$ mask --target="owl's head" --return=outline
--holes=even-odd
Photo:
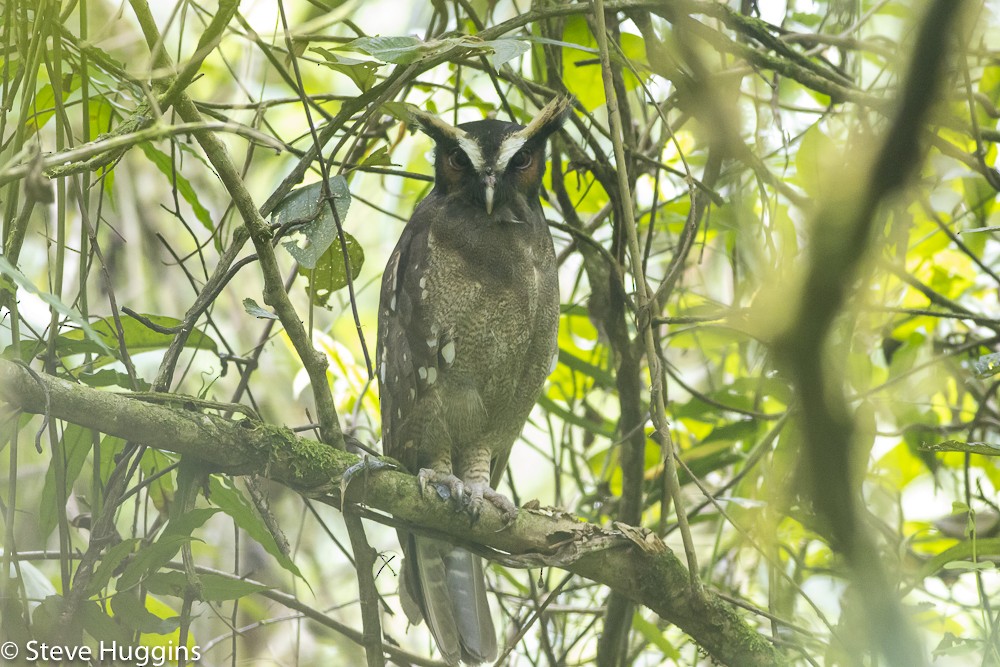
[[[558,97],[546,105],[527,126],[498,120],[482,120],[452,126],[437,117],[417,109],[411,109],[411,113],[419,128],[434,140],[436,146],[435,169],[435,187],[446,195],[457,194],[482,207],[488,217],[499,216],[517,222],[510,210],[517,210],[516,200],[523,198],[537,206],[537,198],[545,168],[545,146],[547,138],[560,127],[571,105],[570,97]]]

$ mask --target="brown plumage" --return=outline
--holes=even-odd
[[[559,127],[570,105],[564,98],[549,103],[527,127],[493,119],[453,126],[420,111],[412,112],[418,124],[436,143],[435,187],[416,208],[388,262],[382,281],[377,358],[383,430],[383,450],[419,477],[422,489],[430,485],[477,514],[485,501],[512,515],[516,510],[510,501],[495,491],[514,444],[556,359],[559,299],[554,249],[539,201],[547,137]],[[426,620],[445,661],[476,664],[496,657],[497,647],[480,558],[447,543],[399,531],[404,557],[400,583],[400,599],[411,623]]]

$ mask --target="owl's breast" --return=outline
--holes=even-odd
[[[428,262],[421,294],[440,329],[441,346],[449,345],[450,367],[441,375],[442,389],[446,394],[451,384],[457,391],[475,387],[487,405],[502,410],[513,401],[521,404],[525,397],[533,403],[548,371],[555,350],[558,321],[558,289],[554,253],[547,231],[538,243],[511,242],[495,245],[492,253],[470,260],[469,253],[437,241],[432,233],[428,241]],[[514,233],[529,231],[522,228],[508,230]]]

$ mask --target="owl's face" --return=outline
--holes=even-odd
[[[528,126],[497,120],[474,121],[454,127],[435,117],[416,110],[413,115],[422,130],[434,140],[436,145],[435,170],[435,190],[446,197],[456,197],[485,213],[486,219],[509,222],[523,222],[525,206],[537,206],[538,194],[545,168],[545,146],[547,137],[559,127],[569,106],[569,99],[559,97],[541,110]]]

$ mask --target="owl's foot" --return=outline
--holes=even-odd
[[[517,508],[510,499],[491,488],[488,483],[481,482],[467,485],[469,497],[467,508],[475,522],[481,513],[484,502],[488,502],[496,507],[504,517],[505,523],[505,528],[513,522],[517,514]]]
[[[427,468],[421,468],[417,475],[419,486],[422,494],[426,492],[427,486],[432,485],[440,498],[444,500],[451,500],[457,504],[461,504],[465,495],[465,486],[461,479],[450,473],[443,473]]]

